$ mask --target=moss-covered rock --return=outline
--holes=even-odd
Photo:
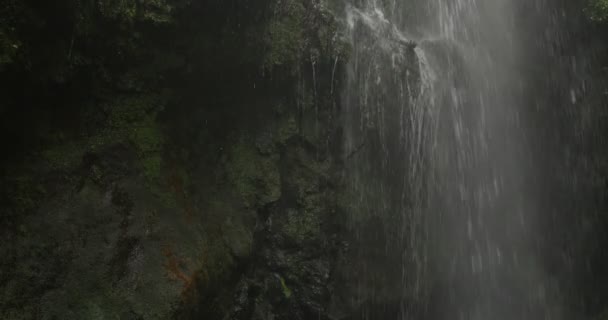
[[[143,182],[146,178],[138,174],[128,175],[123,174],[110,185],[96,183],[93,179],[87,179],[84,185],[76,191],[65,185],[62,197],[53,199],[23,221],[22,233],[14,239],[13,247],[27,254],[18,256],[13,252],[3,252],[11,264],[2,266],[1,290],[4,294],[0,314],[4,319],[28,309],[32,311],[24,319],[52,319],[56,318],[91,319],[118,319],[126,315],[144,319],[171,319],[180,307],[198,301],[199,290],[218,290],[235,263],[234,257],[244,258],[250,255],[253,223],[242,224],[243,215],[226,204],[209,205],[205,227],[192,222],[196,214],[178,205],[168,206]],[[97,167],[100,175],[110,176],[112,168],[100,163]]]
[[[4,240],[13,245],[0,247],[3,260],[0,264],[0,319],[225,319],[238,304],[244,307],[235,319],[269,318],[295,319],[322,312],[326,303],[330,261],[327,225],[333,193],[327,182],[331,162],[322,143],[328,120],[315,122],[331,113],[332,104],[320,97],[325,94],[319,83],[336,71],[333,56],[331,66],[321,63],[323,52],[333,50],[336,26],[324,26],[322,8],[303,1],[264,1],[257,3],[212,0],[206,2],[153,0],[135,2],[106,0],[93,2],[58,1],[52,4],[11,1],[13,20],[0,19],[0,73],[3,123],[2,140],[26,147],[10,146],[0,181],[9,191],[0,198],[7,211],[0,214]],[[28,88],[37,94],[30,97],[15,88]]]
[[[166,23],[171,22],[173,18],[172,14],[175,4],[169,1],[163,0],[148,0],[137,2],[129,2],[110,0],[103,1],[99,1],[97,4],[102,15],[114,19],[121,21],[127,21],[131,22],[140,21],[146,21],[154,23]]]
[[[161,155],[164,142],[164,136],[157,120],[158,113],[163,107],[162,100],[156,95],[137,95],[135,96],[119,97],[112,101],[102,104],[101,109],[107,114],[97,130],[90,135],[70,136],[61,133],[55,134],[55,141],[48,147],[41,151],[41,156],[48,164],[51,170],[68,170],[79,165],[86,154],[102,152],[109,147],[119,144],[127,144],[133,147],[137,154],[144,174],[152,184],[159,181],[162,159]]]
[[[297,67],[306,47],[305,26],[306,11],[302,2],[298,0],[290,0],[283,2],[278,2],[274,13],[275,17],[268,25],[266,44],[268,49],[264,64],[266,68],[271,69],[278,66],[289,67]]]
[[[278,167],[278,157],[276,154],[268,155],[262,155],[255,147],[254,143],[243,140],[232,146],[229,151],[227,169],[228,178],[235,187],[247,207],[258,208],[278,200],[281,195],[281,184],[280,175]]]

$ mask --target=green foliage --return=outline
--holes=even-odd
[[[586,12],[590,19],[597,22],[603,22],[608,20],[608,0],[591,0],[588,7],[587,6]]]

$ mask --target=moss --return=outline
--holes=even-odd
[[[42,319],[49,319],[62,318],[68,315],[75,319],[88,319],[92,320],[103,319],[120,319],[120,315],[126,312],[128,308],[122,295],[124,294],[120,289],[111,288],[110,283],[97,283],[89,287],[90,291],[74,285],[74,279],[70,279],[70,287],[73,291],[58,291],[44,298],[40,306]],[[90,277],[104,277],[100,274],[86,274]],[[72,308],[66,307],[73,303]]]
[[[4,66],[14,62],[23,44],[21,42],[16,32],[15,25],[15,16],[17,16],[24,11],[24,5],[18,1],[14,0],[3,1],[3,3],[0,7],[0,72]]]
[[[203,255],[199,259],[199,273],[203,274],[202,280],[207,282],[221,280],[227,275],[227,271],[231,270],[235,262],[230,253],[222,243],[218,242],[209,242]]]
[[[317,62],[324,57],[331,57],[332,62],[336,56],[345,61],[349,53],[348,42],[340,37],[339,25],[334,16],[326,7],[320,6],[313,9],[305,6],[305,2],[298,0],[277,1],[273,18],[267,26],[265,42],[267,48],[263,65],[266,70],[272,70],[278,67],[286,68],[293,73],[297,72],[303,61],[312,61]]]
[[[143,154],[150,153],[156,153],[160,151],[162,147],[163,141],[163,136],[159,128],[154,120],[148,121],[141,123],[139,127],[134,127],[131,131],[129,135],[130,141],[135,144],[139,152]]]
[[[288,139],[292,137],[298,133],[298,129],[297,124],[295,117],[289,117],[279,123],[277,130],[277,142],[280,144],[284,144]]]
[[[149,188],[136,184],[139,178],[130,182],[124,191],[115,193],[112,198],[112,205],[105,205],[106,191],[88,183],[66,207],[61,203],[57,209],[67,213],[68,220],[61,220],[52,228],[67,226],[81,230],[84,244],[73,248],[75,255],[70,257],[69,268],[56,289],[52,289],[42,299],[39,310],[44,317],[31,317],[38,319],[66,318],[71,319],[129,319],[133,318],[152,319],[169,319],[174,307],[181,301],[183,292],[188,285],[179,278],[183,273],[193,280],[196,271],[209,261],[204,254],[197,260],[206,246],[200,239],[197,228],[176,217],[174,208],[164,208],[155,196],[149,193]],[[129,236],[135,241],[123,248],[125,234],[117,232],[126,214],[111,214],[115,210],[124,208],[129,207]],[[168,258],[162,251],[164,244],[172,246],[177,251]],[[51,234],[66,234],[66,239],[71,239],[69,233],[58,233],[56,228]],[[86,218],[82,216],[81,212],[87,212]],[[82,229],[89,224],[92,229]],[[149,232],[155,236],[148,237]]]
[[[143,173],[150,183],[157,183],[161,177],[162,161],[162,150],[165,142],[164,135],[156,119],[158,113],[162,108],[161,97],[157,95],[138,95],[134,96],[121,97],[103,106],[107,111],[108,115],[102,130],[91,136],[74,139],[69,139],[58,133],[58,141],[42,151],[41,155],[52,170],[67,170],[74,169],[81,161],[84,155],[89,152],[101,152],[107,147],[118,144],[128,144],[133,146],[140,162]]]
[[[155,23],[167,23],[172,22],[172,18],[173,6],[164,1],[160,0],[149,0],[144,2],[144,9],[141,16],[145,21],[149,21]]]
[[[287,222],[284,227],[284,231],[287,236],[294,241],[301,243],[316,238],[321,231],[321,222],[318,216],[313,212],[306,210],[289,210],[287,214]]]
[[[259,207],[278,200],[281,194],[281,188],[280,175],[278,167],[278,155],[263,156],[258,153],[253,143],[249,143],[243,140],[232,146],[229,152],[229,161],[226,168],[229,179],[241,197],[244,203],[248,207]]]
[[[149,182],[157,182],[161,179],[162,157],[161,153],[164,142],[164,137],[155,119],[150,115],[145,115],[144,120],[140,122],[135,126],[130,129],[128,134],[129,140],[136,148],[138,155],[143,167],[144,173]]]
[[[136,2],[134,1],[109,0],[98,1],[98,6],[99,10],[105,17],[124,22],[129,22],[144,21],[159,24],[173,22],[172,18],[173,6],[163,0],[145,0]]]
[[[158,112],[162,110],[162,106],[159,96],[152,95],[140,97],[140,96],[124,99],[117,104],[111,107],[111,112],[108,120],[110,129],[104,134],[108,137],[112,137],[117,140],[126,140],[134,146],[143,165],[146,171],[146,176],[153,178],[158,178],[160,171],[160,155],[164,142],[164,136],[156,119]]]
[[[94,182],[98,184],[102,184],[103,183],[104,173],[103,175],[103,170],[96,165],[93,165],[91,168],[91,178]]]
[[[305,47],[304,22],[305,9],[302,4],[297,0],[287,0],[279,9],[275,19],[268,25],[266,44],[268,48],[264,64],[266,69],[272,69],[278,66],[289,66],[293,67],[297,65],[301,59],[302,53]]]
[[[18,41],[14,39],[7,34],[0,28],[0,71],[2,66],[8,64],[12,63],[21,45]]]
[[[279,275],[279,279],[284,297],[288,299],[291,298],[292,294],[293,294],[291,290],[286,284],[286,282],[284,278],[280,276]]]
[[[35,179],[29,176],[20,176],[13,181],[15,188],[12,190],[11,195],[13,202],[15,205],[14,207],[17,211],[17,213],[21,213],[32,209],[36,206],[37,200],[40,196],[41,190],[40,188],[36,188]]]
[[[6,180],[2,181],[6,191],[5,195],[8,199],[8,201],[11,205],[6,209],[16,215],[20,215],[35,209],[40,200],[48,193],[45,187],[39,183],[38,179],[34,175],[26,173],[21,173],[20,175],[9,177]]]
[[[82,157],[86,151],[82,144],[71,142],[67,142],[67,143],[50,148],[43,151],[42,154],[43,157],[48,163],[52,169],[60,169],[69,167],[73,167],[81,162]]]
[[[303,199],[312,194],[318,193],[321,187],[322,180],[329,179],[328,175],[331,165],[329,161],[318,161],[307,151],[301,147],[296,148],[298,149],[294,149],[291,158],[293,168],[290,171],[289,182],[297,193],[300,198]]]
[[[590,19],[597,22],[604,22],[608,20],[608,0],[591,0],[588,6],[585,11]]]
[[[145,177],[150,181],[159,181],[161,176],[162,159],[160,155],[156,154],[156,155],[149,156],[142,159],[141,160],[144,172]]]

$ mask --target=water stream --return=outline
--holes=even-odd
[[[348,4],[346,15],[353,52],[344,99],[347,110],[347,152],[352,159],[348,172],[351,187],[359,197],[357,204],[360,210],[400,224],[400,228],[385,228],[388,236],[387,252],[400,252],[402,319],[451,319],[476,320],[559,319],[550,282],[540,269],[533,235],[538,221],[537,207],[529,177],[535,166],[524,115],[529,92],[523,88],[523,74],[518,67],[524,49],[515,18],[517,7],[516,0],[468,0],[386,1],[368,0]]]

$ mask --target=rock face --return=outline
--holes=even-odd
[[[102,1],[89,7],[60,2],[55,10],[37,4],[11,2],[1,9],[16,19],[1,20],[2,45],[13,48],[1,57],[3,92],[3,141],[9,142],[10,155],[2,163],[2,238],[0,272],[0,319],[328,319],[336,265],[345,250],[343,212],[337,202],[342,164],[339,91],[348,51],[328,4],[292,0],[251,3],[214,1],[204,3],[148,1],[132,6]],[[52,59],[43,60],[35,51],[51,47],[38,39],[57,37]],[[17,86],[39,91],[35,99],[11,89]],[[47,29],[28,24],[34,15]],[[41,115],[29,123],[28,112]],[[239,18],[240,24],[235,26],[230,17]]]
[[[208,247],[198,228],[190,223],[187,213],[163,202],[145,186],[145,178],[116,170],[121,167],[129,168],[135,164],[126,161],[129,149],[122,150],[117,146],[93,161],[89,168],[91,176],[83,176],[76,186],[66,185],[59,190],[59,195],[42,204],[39,210],[23,222],[21,234],[13,240],[16,245],[17,254],[12,271],[18,275],[12,284],[17,287],[31,282],[35,286],[46,283],[40,292],[31,292],[40,300],[26,301],[33,304],[30,316],[17,309],[11,317],[50,319],[69,318],[73,319],[144,318],[168,318],[179,301],[177,297],[188,295],[200,271],[206,269],[208,262],[203,260]],[[27,252],[37,252],[39,256],[19,256]],[[47,264],[62,266],[52,271],[47,269]]]
[[[396,319],[406,313],[413,318],[432,300],[433,279],[424,278],[408,237],[419,230],[403,213],[415,205],[415,190],[408,190],[402,178],[409,172],[414,139],[404,138],[398,114],[407,118],[424,117],[425,107],[409,115],[424,83],[417,49],[383,17],[346,7],[342,0],[147,0],[59,1],[8,0],[0,4],[0,140],[4,151],[0,162],[0,319],[86,319],[155,320],[155,319],[290,320]],[[575,101],[571,104],[589,105],[579,114],[583,129],[567,133],[573,141],[581,131],[588,136],[603,132],[605,124],[593,116],[602,113],[604,76],[593,75],[591,91],[584,80],[566,73],[578,89],[562,88],[549,102]],[[586,189],[569,190],[604,203],[590,209],[605,208],[604,153],[592,153],[596,165],[589,167],[585,158],[569,163],[570,151],[537,138],[538,149],[550,151],[560,164],[578,165],[578,171],[559,166],[546,169],[584,176]],[[425,17],[416,13],[428,4],[422,0],[397,4],[407,14],[391,14],[390,20],[401,25],[417,24]],[[568,250],[608,262],[600,244],[590,245],[594,238],[574,238]],[[559,202],[544,205],[546,208],[557,208],[564,226],[581,222],[566,213],[577,210]],[[557,118],[571,111],[570,102],[558,110],[536,110],[535,116]],[[588,294],[584,298],[593,302],[587,315],[600,317],[603,300]],[[563,252],[548,249],[546,260],[558,266]],[[574,187],[550,171],[553,188]],[[565,277],[586,267],[585,262],[554,273]],[[553,126],[539,127],[539,136],[557,135]],[[595,234],[600,233],[606,217],[594,217]],[[429,50],[448,50],[441,43],[425,43]],[[532,69],[538,83],[545,83],[546,74]],[[585,284],[604,271],[585,272]],[[551,200],[563,190],[548,190],[543,196]],[[539,70],[553,70],[557,56]],[[400,165],[383,163],[389,153]],[[391,78],[378,78],[378,74],[393,74]],[[602,148],[600,138],[591,149]]]

